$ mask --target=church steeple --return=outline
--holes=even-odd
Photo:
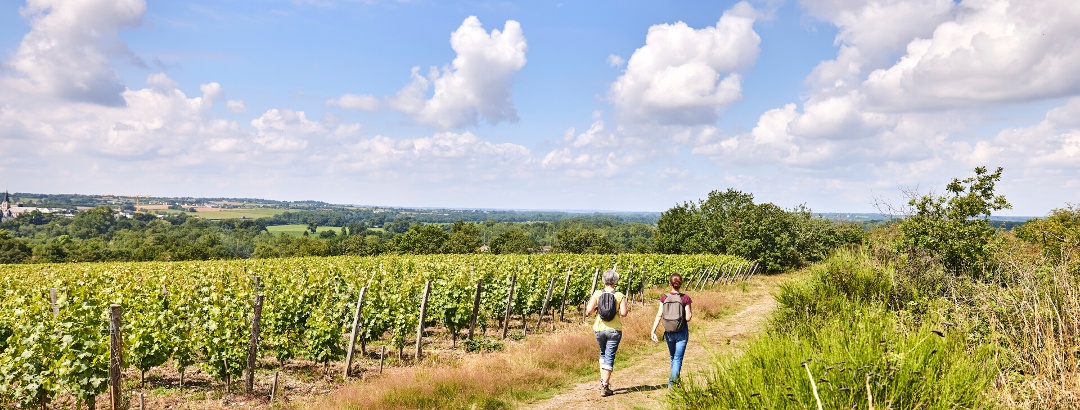
[[[9,194],[5,191],[3,200],[0,204],[0,223],[14,217],[10,209],[11,207]]]

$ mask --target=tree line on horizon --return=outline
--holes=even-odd
[[[520,254],[544,252],[606,254],[626,253],[729,254],[761,261],[769,272],[779,272],[821,260],[832,249],[843,244],[861,242],[865,231],[859,223],[833,221],[814,216],[805,206],[788,211],[770,203],[754,203],[753,195],[730,189],[710,193],[707,199],[680,204],[662,213],[653,225],[644,214],[571,214],[534,212],[516,216],[509,214],[482,221],[446,220],[446,216],[398,212],[389,220],[386,214],[357,209],[299,210],[257,219],[208,220],[181,213],[162,215],[134,212],[130,218],[117,216],[112,207],[100,206],[67,217],[32,211],[0,224],[0,263],[31,263],[194,260],[353,255],[406,254],[454,254],[484,252],[499,254]],[[303,224],[309,226],[302,236],[269,233],[267,225]],[[517,219],[540,216],[550,221],[526,221]],[[334,226],[333,230],[316,230],[321,226]]]

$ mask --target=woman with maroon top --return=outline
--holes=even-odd
[[[651,333],[651,338],[654,343],[658,342],[656,331],[664,314],[665,302],[669,300],[673,303],[678,302],[682,307],[681,312],[675,313],[677,329],[673,331],[668,330],[671,315],[664,317],[665,325],[664,339],[667,343],[671,362],[671,367],[668,388],[678,382],[683,358],[689,334],[688,323],[692,318],[691,299],[689,295],[683,294],[679,291],[683,281],[679,274],[674,274],[668,279],[671,290],[660,297],[660,302]],[[678,317],[678,313],[682,313],[681,318]]]

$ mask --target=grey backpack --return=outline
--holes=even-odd
[[[597,308],[599,316],[603,321],[610,321],[615,318],[618,310],[617,301],[614,294],[609,292],[603,291],[598,300]]]
[[[662,312],[661,317],[665,331],[671,333],[682,331],[685,325],[684,308],[682,301],[682,294],[675,295],[668,292],[665,297],[662,307]]]

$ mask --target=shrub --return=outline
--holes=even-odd
[[[995,232],[987,219],[993,211],[1012,208],[1003,195],[994,195],[994,185],[1000,179],[1002,167],[990,174],[984,167],[977,167],[974,176],[961,180],[955,179],[945,187],[952,196],[937,196],[930,194],[909,201],[914,213],[901,222],[899,226],[902,236],[901,246],[905,249],[916,248],[923,249],[939,261],[947,271],[957,274],[964,274],[976,278],[984,278],[995,264],[993,260],[993,249],[991,242]]]

